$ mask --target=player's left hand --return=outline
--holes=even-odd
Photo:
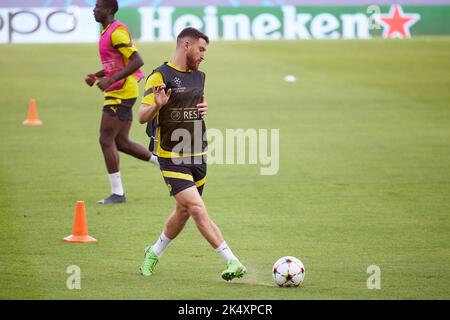
[[[208,105],[206,100],[204,96],[202,96],[202,97],[199,104],[197,104],[197,107],[199,111],[202,118],[203,120],[206,116],[208,111]]]
[[[106,77],[102,77],[98,82],[97,85],[100,89],[100,90],[105,91],[114,81],[110,78]]]
[[[86,74],[85,80],[86,84],[87,84],[92,87],[95,84],[96,80],[97,80],[95,75],[93,74],[88,74],[87,76]]]

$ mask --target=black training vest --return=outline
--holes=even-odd
[[[205,134],[206,128],[205,124],[198,110],[197,106],[204,94],[205,74],[200,71],[181,72],[171,67],[165,63],[151,73],[160,72],[167,89],[171,88],[172,92],[167,104],[162,107],[154,120],[148,123],[147,128],[147,134],[151,138],[150,145],[150,150],[157,155],[157,146],[159,145],[163,150],[176,153],[181,155],[188,156],[205,152],[207,148],[207,143]]]

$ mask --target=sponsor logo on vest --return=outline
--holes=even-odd
[[[173,110],[170,115],[171,120],[176,121],[183,121],[200,120],[201,118],[200,114],[198,110],[199,109],[184,109],[183,111]]]
[[[103,62],[103,67],[106,72],[111,72],[116,70],[117,69],[116,62],[113,60],[107,60]]]
[[[186,110],[186,108],[183,112],[183,119],[186,120],[199,120],[201,118],[199,113],[198,109],[190,109]]]
[[[170,116],[172,120],[177,121],[179,121],[181,118],[181,112],[179,111],[172,111]]]
[[[173,81],[177,87],[181,87],[181,79],[177,77],[176,76],[173,80]]]

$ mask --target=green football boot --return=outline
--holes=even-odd
[[[243,277],[246,273],[247,271],[244,265],[238,260],[231,260],[229,261],[228,261],[226,270],[223,271],[221,275],[224,280],[229,281],[230,281],[235,278],[239,278]]]
[[[145,276],[149,276],[153,274],[157,263],[158,263],[158,257],[154,254],[151,246],[148,246],[145,251],[144,260],[144,261],[140,268],[141,274]]]

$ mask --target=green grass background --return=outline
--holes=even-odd
[[[400,41],[305,41],[217,42],[210,45],[203,68],[207,75],[206,91],[210,109],[207,120],[208,128],[280,129],[280,170],[276,176],[260,176],[258,165],[213,165],[209,167],[204,199],[211,216],[219,226],[232,249],[248,267],[249,273],[244,279],[226,283],[219,276],[225,264],[200,235],[191,221],[163,256],[154,277],[144,278],[138,272],[145,246],[156,240],[168,215],[174,206],[157,168],[125,155],[121,155],[121,169],[128,204],[109,207],[97,206],[95,201],[109,194],[109,185],[98,140],[102,95],[98,88],[88,88],[83,81],[84,75],[100,69],[96,45],[0,45],[0,299],[355,299],[450,299],[450,293],[450,164],[450,40],[447,36]],[[275,286],[271,276],[272,263],[285,254],[301,258],[307,268],[304,287],[293,289],[282,289]],[[85,200],[90,234],[98,239],[97,244],[68,244],[61,240],[71,232],[76,200]],[[145,63],[145,73],[172,57],[174,44],[137,43]],[[23,124],[30,98],[36,98],[43,127],[27,127]],[[68,290],[66,268],[77,264],[81,269],[81,290]],[[381,270],[381,290],[367,290],[368,265],[378,265]],[[130,137],[146,145],[145,127],[134,121]],[[298,82],[284,83],[285,74],[296,75]]]

